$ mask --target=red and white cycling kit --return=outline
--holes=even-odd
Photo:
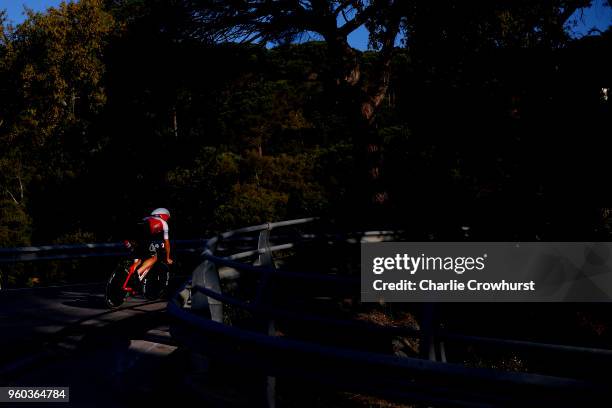
[[[125,246],[131,250],[135,258],[144,259],[157,255],[158,250],[165,248],[165,241],[169,239],[169,229],[167,221],[159,216],[153,215],[145,217],[136,227],[131,239],[124,241]]]
[[[146,224],[147,224],[152,240],[160,240],[158,239],[169,240],[169,230],[168,223],[160,217],[156,216],[149,216],[143,219]]]
[[[151,212],[150,216],[144,218],[132,232],[132,237],[128,240],[124,241],[127,247],[131,250],[134,261],[129,268],[127,277],[123,285],[123,289],[132,293],[135,291],[127,285],[138,268],[143,262],[146,259],[152,258],[158,255],[158,251],[165,248],[167,257],[169,257],[169,248],[164,247],[169,239],[169,229],[167,221],[170,217],[170,212],[165,208],[157,208]],[[138,277],[141,281],[152,266],[149,266],[146,270],[140,271]],[[168,260],[169,264],[172,261]]]

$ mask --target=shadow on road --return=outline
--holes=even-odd
[[[62,302],[63,304],[67,306],[83,308],[92,309],[98,309],[103,310],[107,309],[104,299],[103,295],[85,295],[83,296],[77,297],[71,300]]]

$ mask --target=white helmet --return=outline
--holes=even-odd
[[[170,211],[165,208],[158,208],[154,210],[151,213],[152,216],[158,216],[163,219],[166,220],[170,218]]]

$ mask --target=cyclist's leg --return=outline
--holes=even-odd
[[[158,259],[158,253],[159,249],[163,247],[163,243],[158,241],[150,241],[146,247],[147,253],[147,259],[137,268],[139,280],[142,281],[146,275],[157,261]]]
[[[142,281],[146,275],[155,263],[156,263],[157,259],[157,254],[155,254],[145,260],[142,264],[137,270],[139,279]]]

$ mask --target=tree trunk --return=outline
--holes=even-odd
[[[380,137],[377,131],[375,122],[376,114],[386,95],[387,95],[390,74],[391,53],[384,56],[373,76],[377,80],[364,90],[362,99],[359,108],[359,112],[363,126],[363,133],[362,149],[366,157],[367,174],[370,198],[370,202],[376,206],[384,205],[388,203],[389,197],[384,181],[384,176],[383,172],[384,160],[383,142]]]
[[[400,17],[396,17],[390,21],[382,41],[380,55],[381,59],[376,65],[369,84],[362,83],[360,62],[357,53],[348,43],[346,36],[338,35],[329,35],[325,36],[331,54],[337,56],[334,68],[336,80],[336,84],[345,90],[343,97],[353,104],[352,109],[356,116],[354,124],[356,154],[360,159],[357,163],[364,163],[370,203],[378,207],[387,203],[389,196],[383,181],[383,158],[382,143],[375,128],[375,120],[377,111],[387,94],[395,39],[399,31]]]
[[[176,107],[173,107],[172,113],[173,125],[173,131],[175,139],[178,139],[178,127],[177,114]]]

